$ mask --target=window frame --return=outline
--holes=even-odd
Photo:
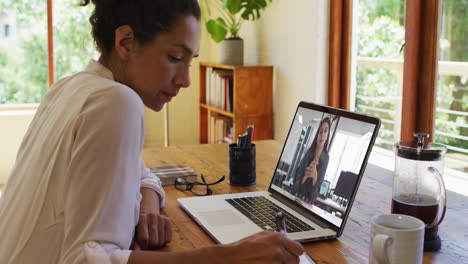
[[[403,79],[402,112],[401,140],[408,141],[414,141],[414,132],[422,132],[430,134],[430,141],[435,141],[435,123],[438,68],[438,49],[441,0],[428,1],[424,0],[412,0],[406,2],[405,48],[404,54]]]
[[[328,105],[334,107],[350,110],[351,94],[351,57],[352,35],[352,14],[353,0],[330,0],[329,33],[329,56],[328,79]]]

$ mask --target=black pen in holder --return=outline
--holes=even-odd
[[[251,147],[238,147],[235,143],[229,145],[229,182],[231,185],[244,186],[248,186],[256,184],[256,148],[255,144],[252,144]]]

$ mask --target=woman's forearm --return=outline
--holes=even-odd
[[[316,169],[315,168],[312,172],[312,173],[311,177],[313,181],[313,185],[315,186],[317,182],[318,174]]]
[[[150,188],[142,187],[140,190],[142,197],[141,203],[140,205],[142,209],[147,210],[154,211],[159,214],[160,212],[160,199],[157,193],[151,189]]]

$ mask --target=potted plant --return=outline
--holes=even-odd
[[[215,42],[221,42],[221,64],[243,65],[243,41],[238,34],[242,24],[245,20],[250,21],[254,21],[260,18],[261,11],[267,6],[267,2],[272,0],[206,0],[203,2],[204,18],[204,22],[206,25],[207,31]],[[216,18],[207,19],[211,16],[211,7],[214,7],[221,15]]]

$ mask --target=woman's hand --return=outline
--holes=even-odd
[[[159,196],[152,190],[148,188],[141,188],[142,198],[140,209],[139,221],[136,228],[135,236],[132,243],[131,249],[136,250],[149,250],[164,246],[172,240],[172,224],[168,218],[160,214],[159,201]]]
[[[307,178],[311,178],[313,181],[313,185],[315,185],[317,181],[318,176],[317,169],[318,162],[317,160],[313,160],[309,165],[309,166],[305,168],[304,176],[303,176],[302,180],[302,184],[304,184],[307,179]]]
[[[253,264],[288,263],[299,263],[299,256],[303,254],[304,250],[301,244],[295,241],[287,239],[285,236],[277,232],[264,231],[250,236],[232,244],[226,246],[231,247],[235,250],[224,258],[226,263],[248,263]]]
[[[312,161],[309,165],[309,167],[315,166],[316,167],[319,163],[317,159],[316,159],[312,160]]]
[[[304,250],[300,243],[288,239],[283,235],[277,232],[272,232],[264,231],[252,235],[234,243],[223,245],[217,245],[176,252],[142,251],[132,251],[128,261],[129,264],[134,263],[208,263],[212,264],[227,263],[269,264],[299,264],[299,256],[303,254]]]

